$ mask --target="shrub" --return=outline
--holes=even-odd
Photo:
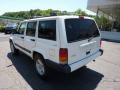
[[[4,32],[5,31],[5,27],[4,26],[0,26],[0,32]]]

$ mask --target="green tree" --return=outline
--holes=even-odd
[[[57,10],[47,9],[47,10],[33,9],[35,10],[31,9],[30,11],[26,11],[14,12],[8,12],[2,15],[5,16],[6,16],[18,18],[22,18],[26,19],[31,18],[34,16],[49,16],[53,15],[51,16],[58,15],[72,15],[70,14],[77,15],[83,15],[83,16],[87,15],[85,12],[80,9],[79,9],[74,12],[70,12]]]
[[[77,9],[74,14],[78,16],[87,16],[87,13],[86,12],[81,10],[82,9]]]
[[[97,17],[94,17],[100,29],[108,31],[110,31],[111,25],[112,27],[112,22],[105,17],[103,16],[99,17],[95,16]]]

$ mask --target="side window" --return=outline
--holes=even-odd
[[[38,37],[41,38],[45,39],[54,40],[55,42],[56,38],[56,20],[49,20],[45,21],[39,21],[38,33]]]
[[[19,34],[23,35],[26,28],[26,22],[22,22],[24,23],[21,23],[17,31],[17,34]]]
[[[35,35],[36,29],[37,21],[33,21],[35,22],[28,22],[26,32],[26,36],[30,36],[34,37]]]

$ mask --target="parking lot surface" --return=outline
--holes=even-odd
[[[41,80],[37,74],[35,72],[34,66],[34,62],[27,56],[21,53],[17,56],[12,55],[10,51],[9,44],[9,35],[0,34],[0,90],[120,90],[120,43],[118,43],[103,41],[102,46],[103,50],[104,49],[104,55],[96,59],[96,62],[92,62],[87,65],[87,68],[86,68],[79,70],[76,71],[70,74],[65,74],[52,70],[51,71],[49,74],[48,80],[46,81]]]

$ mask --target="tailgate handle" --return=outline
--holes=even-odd
[[[86,55],[90,54],[90,51],[88,51],[87,50]]]

